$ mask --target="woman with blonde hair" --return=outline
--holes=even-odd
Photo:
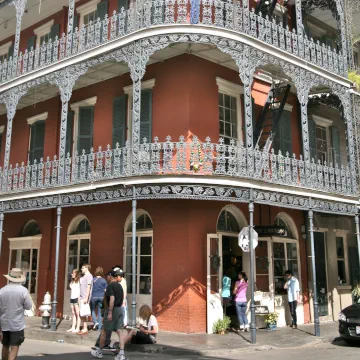
[[[72,280],[69,286],[71,290],[70,301],[70,303],[72,311],[72,327],[68,330],[66,331],[69,332],[76,333],[80,331],[81,320],[79,310],[80,285],[80,272],[78,269],[74,269],[71,274]]]
[[[135,344],[152,344],[156,343],[156,337],[159,331],[158,327],[158,323],[156,318],[153,314],[151,308],[147,305],[143,305],[139,311],[139,316],[141,323],[138,329],[133,332],[133,336],[131,342]]]

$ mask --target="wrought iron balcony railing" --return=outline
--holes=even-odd
[[[138,30],[161,25],[188,24],[207,26],[231,30],[250,36],[303,59],[308,62],[343,76],[348,73],[344,65],[343,55],[330,47],[298,34],[294,31],[266,17],[255,14],[254,9],[250,11],[241,1],[225,0],[199,0],[198,2],[190,0],[138,0],[131,3],[128,10],[122,9],[120,13],[114,12],[110,18],[107,14],[102,22],[99,18],[94,22],[90,22],[87,26],[83,25],[80,29],[76,28],[73,34],[67,35],[63,33],[60,38],[56,37],[54,41],[50,40],[42,45],[24,53],[20,53],[0,64],[0,85],[15,78],[55,63],[70,56],[76,55],[100,45],[119,38]]]
[[[284,156],[280,151],[276,155],[274,151],[267,153],[258,149],[248,149],[240,142],[237,146],[232,139],[230,145],[224,144],[224,140],[220,139],[218,143],[212,143],[208,137],[205,142],[201,142],[195,137],[190,141],[185,141],[183,136],[175,143],[168,136],[166,142],[159,142],[156,137],[153,143],[147,143],[146,138],[138,149],[139,161],[136,166],[132,165],[132,150],[128,143],[123,149],[117,145],[113,150],[108,144],[107,150],[98,149],[95,153],[92,148],[90,153],[86,154],[84,149],[81,155],[77,154],[71,158],[69,153],[65,161],[63,178],[59,179],[59,161],[55,156],[53,160],[48,159],[30,164],[17,164],[6,171],[0,170],[1,188],[1,194],[5,194],[53,188],[78,184],[91,183],[134,176],[141,176],[190,175],[228,177],[235,179],[252,179],[269,183],[303,188],[344,195],[355,195],[349,168],[311,162],[304,162],[301,157],[297,160],[294,154],[291,158],[288,153]]]

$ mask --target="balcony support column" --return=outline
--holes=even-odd
[[[67,31],[67,36],[66,51],[66,55],[69,56],[71,55],[72,45],[72,36],[73,32],[74,16],[75,4],[75,0],[69,0],[68,16]]]
[[[26,94],[27,90],[17,88],[13,88],[8,91],[4,93],[1,97],[2,102],[6,105],[7,113],[6,141],[3,168],[2,191],[5,192],[7,188],[7,172],[9,167],[10,151],[12,134],[12,130],[13,120],[15,116],[18,103],[21,97]]]
[[[302,16],[302,0],[295,0],[296,23],[297,29],[297,33],[299,37],[299,44],[298,42],[300,56],[304,56],[304,30]]]
[[[60,245],[60,239],[61,221],[62,209],[60,205],[61,205],[61,200],[59,195],[59,205],[57,208],[57,214],[56,237],[56,252],[55,259],[54,282],[54,291],[52,305],[52,315],[50,323],[50,327],[51,331],[56,331],[57,313],[57,300],[58,278],[59,257]]]
[[[348,60],[347,39],[347,35],[345,17],[345,7],[344,0],[336,0],[336,4],[338,15],[338,20],[339,18],[338,24],[340,28],[341,34],[341,39],[342,45],[341,54],[343,58],[343,66],[344,64],[343,73],[344,77],[348,78]]]
[[[357,243],[358,251],[359,265],[359,269],[360,267],[360,236],[359,219],[359,214],[356,214],[355,218],[356,232]],[[2,231],[2,226],[1,229]],[[1,213],[0,215],[1,217]]]
[[[140,123],[141,101],[141,82],[146,70],[146,61],[142,57],[142,45],[141,41],[136,41],[133,48],[133,54],[131,64],[129,64],[130,69],[130,73],[133,83],[133,95],[132,99],[133,105],[132,114],[132,118],[131,155],[130,165],[129,168],[130,174],[134,175],[138,174],[139,162],[139,149],[141,140],[140,137]],[[150,142],[151,142],[151,139],[146,139]]]
[[[20,40],[21,26],[22,18],[24,13],[27,0],[14,0],[9,4],[15,6],[16,14],[16,28],[15,39],[14,48],[13,59],[17,59],[19,51],[19,44]],[[17,61],[15,61],[14,66],[13,73],[16,72],[17,68]]]
[[[310,208],[308,212],[310,241],[311,248],[311,252],[312,272],[313,292],[313,296],[314,318],[314,324],[315,336],[319,337],[320,335],[320,328],[319,315],[318,306],[319,308],[317,291],[316,276],[316,264],[315,255],[314,238],[313,215],[313,211],[311,208],[311,202],[312,202],[311,198],[309,199],[310,203]]]
[[[3,210],[1,210],[0,215],[0,259],[1,257],[2,249],[2,245],[3,229],[4,218],[4,214]],[[2,203],[2,209],[4,205],[4,203]]]

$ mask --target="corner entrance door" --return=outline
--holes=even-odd
[[[208,234],[207,237],[207,333],[212,335],[213,331],[213,326],[216,321],[223,318],[223,311],[221,293],[221,286],[222,282],[220,268],[221,270],[222,254],[222,245],[217,234]]]
[[[325,248],[325,234],[322,232],[314,232],[315,261],[316,277],[317,292],[319,307],[319,316],[329,316],[328,309],[327,279],[326,257]]]

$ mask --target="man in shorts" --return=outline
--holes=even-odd
[[[104,347],[106,339],[106,333],[115,331],[118,334],[120,346],[120,350],[119,354],[115,358],[115,360],[125,360],[124,347],[124,343],[123,339],[125,334],[122,334],[123,326],[123,312],[121,308],[123,303],[123,290],[121,286],[118,282],[122,276],[123,273],[111,271],[110,275],[110,282],[106,290],[105,295],[105,311],[102,332],[101,330],[100,342],[99,347],[91,351],[91,355],[97,358],[103,358],[103,353],[102,351]]]
[[[81,335],[88,335],[88,328],[87,324],[88,318],[91,314],[90,313],[90,307],[86,306],[90,303],[93,279],[93,277],[90,272],[91,268],[91,264],[85,264],[81,266],[81,271],[83,275],[80,279],[80,299],[79,297],[80,305],[80,315],[83,322],[83,329],[76,334]],[[84,313],[81,308],[88,309],[89,313]]]
[[[19,346],[25,341],[24,332],[25,324],[24,311],[32,309],[32,301],[28,291],[22,284],[25,283],[26,279],[21,270],[17,268],[13,268],[8,275],[4,275],[10,283],[0,290],[0,339],[3,345],[2,352],[2,360],[13,360],[17,359],[17,355],[19,350]]]

